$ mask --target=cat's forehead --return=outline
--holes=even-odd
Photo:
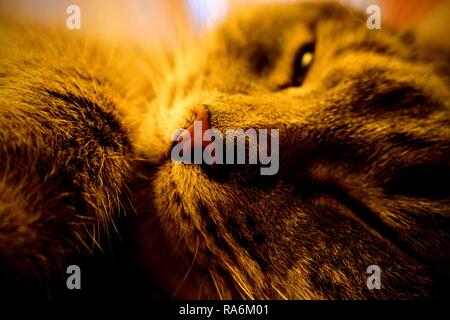
[[[220,32],[234,35],[249,39],[256,38],[261,39],[260,34],[273,35],[282,35],[300,27],[311,30],[315,28],[317,24],[326,21],[331,21],[335,24],[344,23],[350,23],[358,21],[359,15],[342,5],[330,3],[287,3],[272,5],[246,6],[239,8],[232,12],[224,24],[219,28]]]
[[[339,36],[347,31],[355,29],[365,29],[365,20],[361,19],[360,15],[341,5],[329,3],[285,3],[285,4],[250,6],[241,7],[233,11],[223,24],[218,27],[212,34],[214,41],[211,48],[213,52],[218,52],[223,55],[230,55],[240,59],[251,59],[255,56],[259,56],[259,52],[264,52],[273,58],[279,56],[285,48],[298,47],[304,44],[314,42],[318,28],[325,29],[327,34]],[[267,60],[272,60],[269,56]]]

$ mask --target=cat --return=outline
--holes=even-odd
[[[450,266],[450,133],[448,52],[416,43],[413,33],[367,29],[365,16],[333,2],[250,6],[236,11],[211,33],[172,53],[109,46],[60,31],[43,30],[35,32],[6,19],[1,25],[0,92],[0,283],[6,296],[48,299],[114,297],[197,299],[394,299],[439,298],[448,296]],[[221,132],[231,128],[279,128],[279,172],[274,175],[260,175],[260,165],[201,165],[177,163],[170,160],[174,131],[189,127],[196,118]],[[66,289],[66,268],[74,263],[82,269],[82,289],[77,292]],[[369,289],[367,268],[374,265],[381,271],[381,289]]]

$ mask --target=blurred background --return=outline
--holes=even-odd
[[[306,0],[157,0],[4,0],[0,0],[0,16],[16,18],[37,23],[65,26],[66,20],[69,15],[65,12],[69,5],[78,5],[81,10],[81,31],[74,32],[86,32],[103,38],[121,42],[138,42],[142,44],[148,44],[156,42],[162,42],[168,45],[175,43],[180,36],[202,33],[223,19],[234,8],[244,4],[266,2],[293,2]],[[446,16],[442,19],[450,29],[449,0],[340,0],[339,2],[347,4],[364,12],[369,5],[374,4],[381,6],[382,24],[402,28],[409,27],[421,22],[423,18],[432,14]],[[448,36],[449,29],[442,34]]]

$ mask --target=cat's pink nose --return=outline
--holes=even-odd
[[[182,141],[185,143],[190,143],[192,148],[204,148],[211,142],[207,141],[203,141],[203,135],[205,131],[209,129],[209,118],[207,109],[203,106],[198,106],[194,109],[195,117],[194,121],[178,138],[178,142]],[[201,145],[194,145],[197,143],[201,143]],[[197,134],[200,136],[196,138]]]

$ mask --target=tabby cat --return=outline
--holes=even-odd
[[[413,33],[366,29],[366,17],[333,2],[252,6],[239,10],[208,35],[171,53],[108,46],[61,30],[30,29],[5,19],[0,26],[0,285],[6,298],[26,297],[47,299],[115,297],[199,299],[404,299],[448,297],[450,274],[450,159],[449,52],[416,43]],[[259,165],[202,165],[175,163],[169,158],[174,131],[188,127],[200,116],[209,126],[223,132],[229,128],[279,128],[280,137],[280,169],[275,176],[260,175]],[[66,289],[66,268],[73,263],[81,267],[82,287],[79,291]],[[381,289],[369,289],[367,267],[375,265],[381,269]]]

